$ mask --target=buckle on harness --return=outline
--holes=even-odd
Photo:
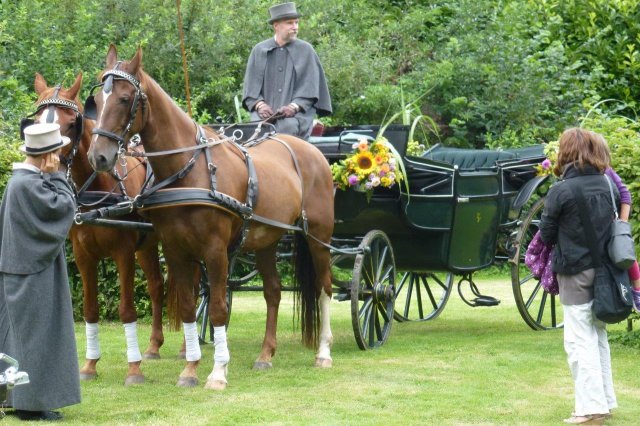
[[[182,179],[188,173],[189,173],[195,163],[195,159],[193,156],[187,163],[183,169],[177,174],[178,179]]]

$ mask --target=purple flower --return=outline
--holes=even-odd
[[[351,174],[353,175],[349,175],[348,180],[349,185],[352,186],[356,185],[358,183],[358,179],[357,175]]]
[[[545,170],[550,168],[551,166],[551,159],[550,161],[547,157],[541,164],[542,168],[545,169]]]

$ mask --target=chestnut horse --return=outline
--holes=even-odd
[[[98,337],[98,327],[99,313],[97,287],[97,273],[99,259],[112,258],[117,266],[120,288],[119,315],[125,329],[128,361],[129,365],[125,385],[145,382],[140,367],[142,357],[138,346],[136,324],[137,317],[134,301],[135,257],[145,273],[149,293],[151,297],[153,320],[149,345],[144,354],[146,360],[159,358],[159,349],[164,341],[162,326],[163,280],[158,255],[158,240],[154,234],[143,235],[136,231],[87,225],[73,225],[69,233],[76,262],[83,284],[83,313],[86,324],[87,339],[86,360],[80,371],[82,380],[90,380],[96,377],[96,365],[101,355]],[[87,152],[90,146],[94,122],[82,117],[82,107],[77,98],[82,82],[81,72],[70,88],[48,87],[46,81],[40,74],[36,74],[34,85],[38,98],[34,122],[55,122],[60,125],[62,134],[71,138],[73,143],[68,145],[63,154],[64,160],[70,168],[70,175],[74,184],[81,189],[89,179],[93,179],[86,189],[86,194],[96,194],[99,198],[104,194],[114,191],[114,196],[122,197],[123,192],[133,197],[139,193],[146,178],[146,165],[139,160],[131,158],[127,159],[125,167],[121,162],[116,166],[120,177],[127,176],[120,183],[113,177],[113,173],[97,173],[92,170],[87,158]],[[83,202],[84,190],[79,195],[79,203]]]
[[[227,385],[227,366],[230,359],[225,328],[228,313],[225,299],[230,251],[238,244],[245,251],[255,251],[256,266],[262,277],[267,311],[266,328],[261,351],[254,364],[254,369],[269,368],[276,350],[277,315],[281,296],[281,285],[276,266],[276,248],[285,228],[257,220],[266,218],[282,224],[293,224],[302,217],[308,233],[297,233],[297,298],[303,342],[318,349],[314,365],[329,368],[332,364],[330,353],[332,338],[329,322],[329,309],[332,292],[330,274],[330,253],[326,244],[331,240],[334,218],[332,177],[328,163],[320,151],[306,141],[287,135],[276,135],[250,148],[243,148],[212,130],[196,124],[143,69],[141,48],[129,61],[118,61],[116,47],[111,44],[106,57],[106,67],[101,76],[102,85],[94,97],[87,100],[85,111],[92,105],[96,111],[96,127],[89,152],[89,161],[97,171],[108,171],[125,152],[127,140],[134,134],[139,134],[158,183],[154,196],[170,197],[174,201],[145,210],[162,242],[169,273],[169,304],[182,322],[185,335],[187,363],[178,380],[177,386],[197,386],[196,369],[201,356],[195,322],[194,277],[200,260],[206,265],[210,290],[209,317],[214,325],[214,365],[205,385],[206,389],[224,389]],[[254,189],[258,197],[251,211],[238,212],[251,203],[241,204]],[[255,165],[255,173],[249,173],[251,163]]]

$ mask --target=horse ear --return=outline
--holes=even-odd
[[[112,69],[115,65],[117,61],[117,50],[114,44],[110,44],[106,59],[106,65],[107,69]]]
[[[34,84],[34,88],[37,94],[40,95],[43,91],[47,89],[47,84],[43,76],[40,74],[36,72],[35,77]]]
[[[141,68],[142,62],[142,50],[140,46],[137,49],[136,53],[132,59],[131,59],[129,64],[130,68],[130,72],[135,75],[140,68]]]
[[[69,89],[68,91],[68,95],[70,99],[75,99],[77,96],[81,87],[82,83],[83,76],[82,72],[79,72],[73,84]]]

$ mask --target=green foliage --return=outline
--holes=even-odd
[[[621,178],[631,193],[633,199],[632,210],[630,214],[630,221],[632,225],[634,238],[636,242],[640,241],[640,122],[625,117],[614,113],[609,113],[596,109],[583,121],[582,126],[603,135],[607,141],[611,152],[612,162],[612,167]]]

